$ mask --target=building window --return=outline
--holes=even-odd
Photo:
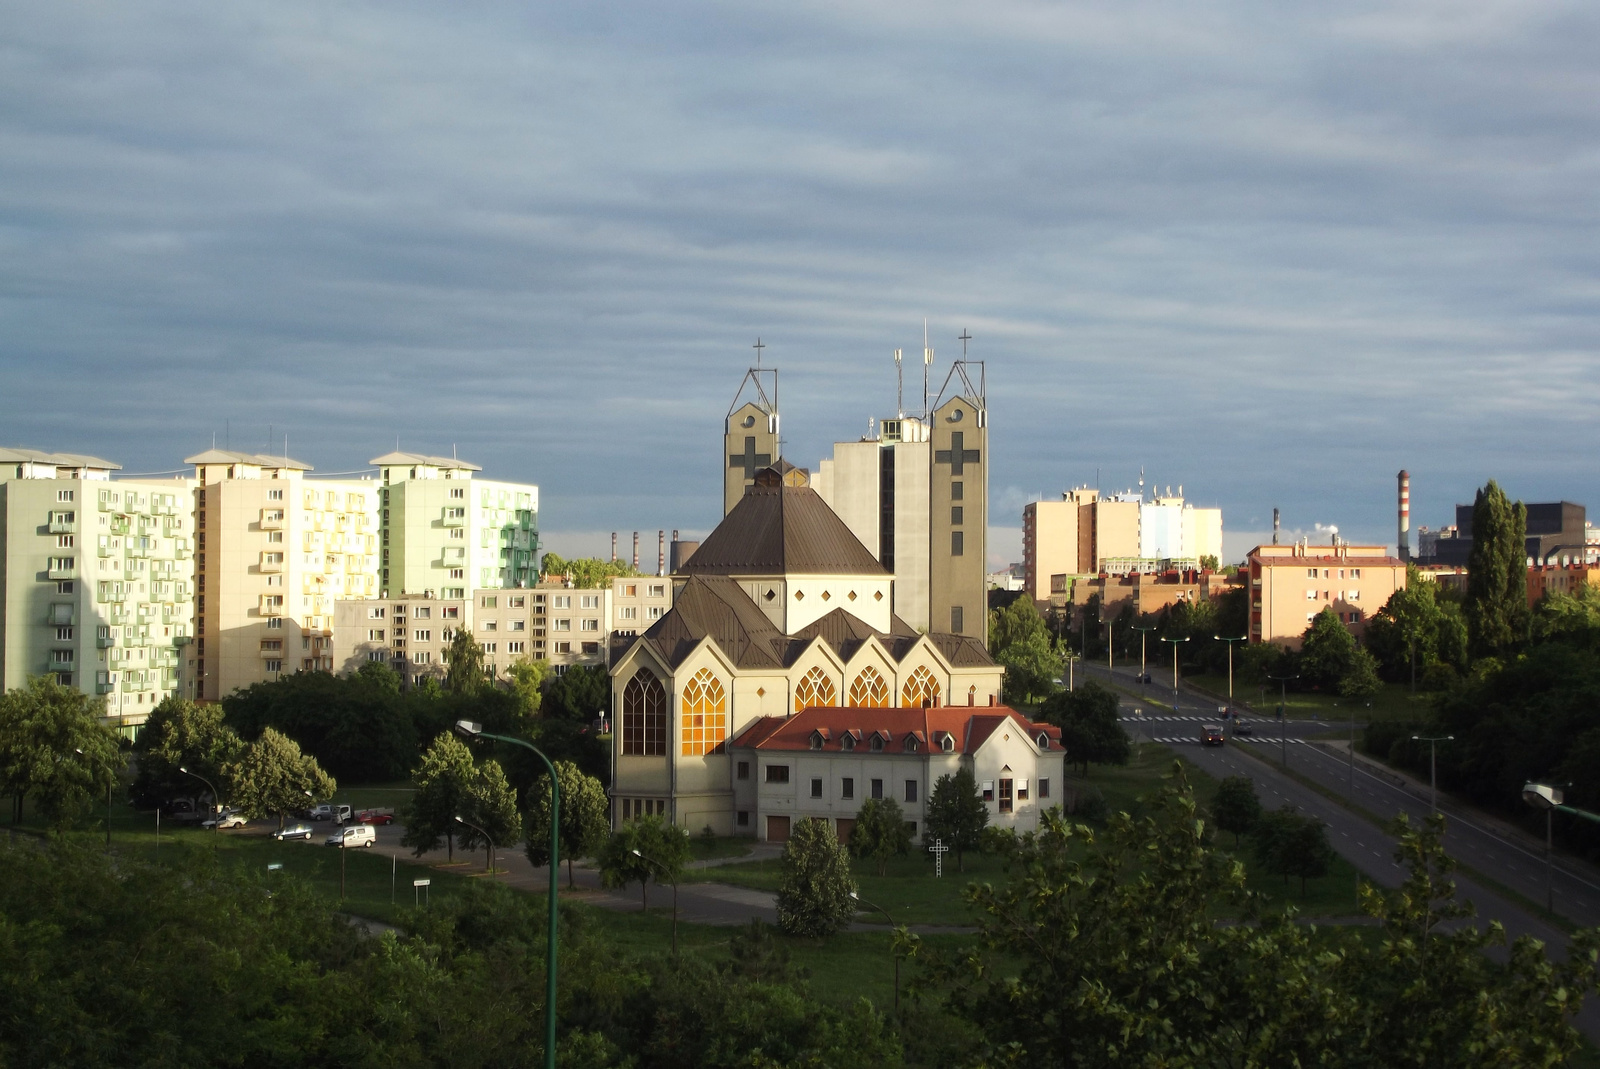
[[[738,827],[747,827],[749,824],[749,811],[738,811],[736,820]]]
[[[851,707],[862,708],[883,708],[889,705],[890,694],[888,685],[876,669],[869,665],[865,667],[851,684],[849,695],[849,703]]]
[[[412,655],[412,660],[414,664],[422,665],[431,663],[431,653],[427,651],[414,651]]]
[[[566,609],[571,609],[571,595],[557,595],[552,597],[551,602],[553,608]]]
[[[870,780],[870,798],[875,799],[883,799],[883,787],[884,781],[880,778],[874,778]]]
[[[960,481],[953,481],[951,484],[951,499],[955,501],[959,501],[964,499],[964,484]]]
[[[493,654],[497,652],[497,643],[484,643],[482,646],[482,651],[486,654]]]
[[[993,802],[994,798],[994,781],[984,781],[981,785],[981,790],[983,801],[987,803]]]
[[[960,531],[953,531],[951,534],[951,548],[950,552],[952,556],[960,556],[964,555],[964,532]]]
[[[813,666],[796,686],[794,701],[794,711],[799,712],[806,708],[818,706],[831,707],[836,704],[837,694],[833,682],[820,666]]]
[[[908,803],[914,803],[918,801],[918,780],[905,780],[904,800]]]
[[[619,608],[618,614],[619,618],[625,620],[634,620],[638,619],[638,608],[635,606],[628,606]]]
[[[369,629],[369,637],[368,641],[375,642],[384,642],[386,639],[386,631],[381,629]]]
[[[919,666],[902,687],[902,706],[915,708],[933,706],[941,695],[941,686],[926,666]]]
[[[684,756],[696,756],[720,751],[726,736],[726,696],[723,686],[708,669],[700,669],[684,688],[682,699],[681,749]]]
[[[585,632],[596,632],[600,631],[598,619],[583,619],[581,622],[581,630]]]
[[[497,621],[491,620],[486,620],[481,623],[482,630],[486,632],[493,632],[497,630]]]
[[[558,641],[553,643],[553,652],[560,654],[571,654],[571,643],[568,641]],[[557,666],[559,672],[563,666]]]
[[[599,595],[581,595],[580,598],[581,603],[580,607],[584,609],[596,609],[600,607],[600,599]]]
[[[665,596],[665,588],[664,584],[655,584],[648,587],[648,596],[654,598],[660,598]]]
[[[950,611],[951,627],[952,633],[959,634],[963,633],[964,625],[964,610],[962,606],[952,606]]]
[[[810,781],[810,797],[814,799],[819,799],[823,797],[823,779],[819,777],[813,777]]]
[[[1013,781],[1009,779],[1000,779],[999,784],[1000,789],[999,804],[999,812],[1004,814],[1013,812]]]
[[[964,521],[964,510],[962,506],[953,506],[951,509],[951,525],[961,525]]]
[[[622,705],[622,752],[627,755],[665,756],[667,728],[666,695],[662,685],[655,675],[646,669],[642,669],[631,678],[624,689]]]
[[[766,765],[765,770],[765,782],[772,784],[787,784],[790,779],[789,774],[790,770],[788,765]]]
[[[1047,778],[1039,778],[1037,787],[1038,791],[1038,796],[1041,800],[1050,798],[1050,780]]]
[[[562,631],[571,632],[571,619],[555,619],[552,623],[552,629],[555,631]]]
[[[58,503],[68,503],[74,501],[75,491],[70,489],[57,490],[57,499]]]
[[[854,800],[854,781],[853,777],[843,777],[841,780],[841,799]]]
[[[65,627],[57,627],[55,630],[56,640],[62,642],[69,642],[74,640],[74,629],[69,626]]]
[[[264,663],[266,673],[277,673],[281,672],[282,666],[281,660],[266,660]]]
[[[385,618],[385,608],[381,606],[369,608],[367,613],[368,619],[380,620]]]
[[[513,632],[524,632],[526,629],[526,621],[522,620],[514,620],[510,622],[509,630]]]
[[[647,609],[647,618],[651,620],[657,620],[661,618],[663,614],[663,608],[660,606],[649,606]]]
[[[736,768],[736,779],[743,781],[747,781],[750,777],[750,765],[748,761],[738,761]]]
[[[1017,780],[1015,796],[1018,801],[1026,801],[1028,798],[1028,792],[1029,788],[1027,779]]]

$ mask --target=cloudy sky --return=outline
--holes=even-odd
[[[270,437],[323,472],[351,471],[390,448],[461,454],[496,476],[540,483],[547,544],[565,553],[604,551],[609,530],[706,529],[718,518],[721,421],[759,335],[782,372],[787,455],[807,465],[894,407],[893,349],[919,353],[926,318],[942,379],[963,328],[988,368],[995,556],[1016,560],[1022,504],[1082,482],[1119,490],[1139,477],[1222,507],[1234,554],[1282,508],[1287,529],[1334,523],[1350,538],[1393,540],[1394,472],[1413,472],[1415,523],[1440,524],[1490,476],[1529,501],[1565,497],[1599,508],[1596,194],[1600,181],[1600,7],[1582,2],[1117,3],[445,4],[334,2],[2,3],[0,45],[0,443],[104,454],[134,472],[169,470],[211,441],[262,450]]]

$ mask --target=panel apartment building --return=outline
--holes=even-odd
[[[0,448],[0,584],[0,685],[7,689],[23,686],[30,676],[51,674],[62,684],[102,697],[108,723],[130,737],[155,705],[169,695],[191,693],[184,673],[194,627],[192,483],[187,480],[111,481],[120,465],[94,457]]]
[[[1139,491],[1103,496],[1095,489],[1080,488],[1065,492],[1060,500],[1027,503],[1023,511],[1024,584],[1029,595],[1040,602],[1071,592],[1065,588],[1071,577],[1196,570],[1202,558],[1222,556],[1222,510],[1196,507],[1185,502],[1181,492],[1157,495],[1147,501],[1142,486]]]

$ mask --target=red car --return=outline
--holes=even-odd
[[[361,811],[356,818],[358,823],[374,825],[387,825],[393,823],[394,817],[393,812],[375,811]]]

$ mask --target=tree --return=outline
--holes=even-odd
[[[1527,622],[1526,509],[1520,501],[1513,505],[1493,479],[1475,495],[1465,610],[1473,658],[1498,654],[1526,636]]]
[[[1240,835],[1251,832],[1261,817],[1262,807],[1253,782],[1248,776],[1237,775],[1224,778],[1220,783],[1212,808],[1213,819],[1219,829],[1233,833],[1237,847]]]
[[[25,798],[33,793],[40,813],[54,830],[65,830],[123,767],[115,735],[102,723],[103,703],[48,676],[31,677],[25,686],[0,695],[0,790],[13,798],[12,823],[20,820]]]
[[[137,760],[137,771],[130,791],[137,805],[159,806],[176,797],[192,797],[201,785],[201,780],[178,771],[186,767],[212,783],[219,781],[225,767],[240,760],[246,746],[235,732],[224,724],[222,706],[214,704],[202,705],[171,695],[156,706],[140,729],[133,747]]]
[[[760,983],[786,982],[796,973],[790,966],[791,955],[788,948],[777,941],[770,926],[759,917],[752,917],[747,924],[733,931],[729,939],[730,958],[728,972],[735,977]]]
[[[1365,649],[1357,648],[1352,653],[1349,666],[1338,682],[1338,692],[1342,697],[1356,701],[1366,701],[1375,696],[1381,688],[1381,682],[1377,673],[1377,659]]]
[[[475,640],[470,630],[464,627],[457,627],[446,655],[448,665],[445,682],[446,689],[453,694],[467,696],[475,695],[485,686],[484,651]]]
[[[641,888],[641,910],[648,909],[648,886],[650,882],[671,883],[678,879],[690,856],[689,838],[685,830],[652,815],[627,820],[608,837],[597,858],[603,887],[622,888],[637,881]]]
[[[574,588],[583,589],[596,589],[607,585],[612,578],[638,576],[643,574],[624,561],[593,558],[565,559],[553,552],[547,552],[541,559],[541,574],[552,579],[569,578]]]
[[[462,793],[458,814],[465,822],[458,822],[457,834],[464,849],[473,849],[482,844],[491,853],[486,867],[492,869],[493,844],[510,845],[520,839],[522,826],[515,793],[509,784],[499,763],[489,758],[476,765]]]
[[[517,698],[522,716],[528,720],[540,714],[544,687],[552,669],[546,660],[523,657],[509,666],[506,673],[511,690]]]
[[[858,812],[848,846],[850,854],[857,858],[874,860],[879,875],[885,877],[889,858],[907,854],[912,844],[912,833],[900,805],[891,798],[865,800]]]
[[[1090,762],[1125,766],[1131,754],[1131,744],[1118,719],[1119,699],[1116,693],[1090,679],[1074,691],[1057,693],[1045,702],[1041,709],[1041,717],[1062,728],[1062,743],[1069,760],[1081,766],[1086,774]]]
[[[829,822],[819,818],[806,818],[796,822],[780,859],[781,873],[777,901],[778,926],[787,934],[811,938],[825,938],[849,924],[856,910],[856,901],[852,896],[857,888],[850,869],[848,852],[838,840]]]
[[[357,680],[379,692],[398,696],[402,689],[400,674],[385,661],[369,661],[361,664],[354,675]]]
[[[584,774],[576,765],[566,761],[554,762],[560,794],[560,818],[559,841],[560,857],[567,862],[570,888],[574,882],[573,863],[576,858],[596,856],[603,848],[610,831],[610,805],[601,781]],[[536,782],[529,794],[525,820],[526,852],[531,863],[538,866],[549,864],[549,822],[550,800],[548,772]]]
[[[610,677],[605,667],[600,665],[576,665],[548,682],[545,689],[545,717],[562,719],[585,725],[597,717],[605,715],[610,706]]]
[[[442,840],[447,846],[448,856],[453,862],[453,846],[459,827],[453,818],[462,812],[469,787],[474,782],[476,771],[472,753],[465,743],[451,734],[440,734],[428,749],[413,774],[416,790],[399,815],[405,829],[401,844],[413,848],[415,857],[437,848]]]
[[[267,728],[255,742],[251,743],[240,761],[225,770],[224,779],[231,785],[232,802],[252,820],[277,815],[281,830],[286,814],[305,808],[309,802],[331,798],[336,789],[336,781],[323,770],[314,758],[303,753],[293,740],[271,728]]]
[[[1307,878],[1318,878],[1327,874],[1336,855],[1328,841],[1326,826],[1316,818],[1298,813],[1292,806],[1287,805],[1260,817],[1253,835],[1256,858],[1268,873],[1282,876],[1286,882],[1290,876],[1299,876],[1303,895]]]
[[[1299,669],[1304,685],[1333,690],[1349,671],[1356,648],[1354,637],[1332,608],[1322,608],[1303,633]]]
[[[937,840],[956,852],[958,871],[964,871],[964,852],[981,847],[983,831],[990,819],[988,806],[980,796],[974,775],[969,768],[962,767],[955,773],[942,775],[935,783],[928,800],[925,817],[924,843],[931,845]]]
[[[382,782],[404,777],[417,761],[418,736],[407,696],[402,696],[387,676],[375,671],[343,678],[324,672],[298,672],[239,690],[222,699],[224,722],[246,740],[258,737],[268,726],[291,738],[333,776],[345,783]]]
[[[1011,643],[995,655],[995,660],[1004,667],[1003,689],[1006,702],[1014,704],[1034,704],[1047,698],[1057,689],[1055,681],[1064,672],[1064,660],[1057,653],[1041,619],[1039,630]],[[1020,598],[1016,604],[1032,605],[1031,598]]]

